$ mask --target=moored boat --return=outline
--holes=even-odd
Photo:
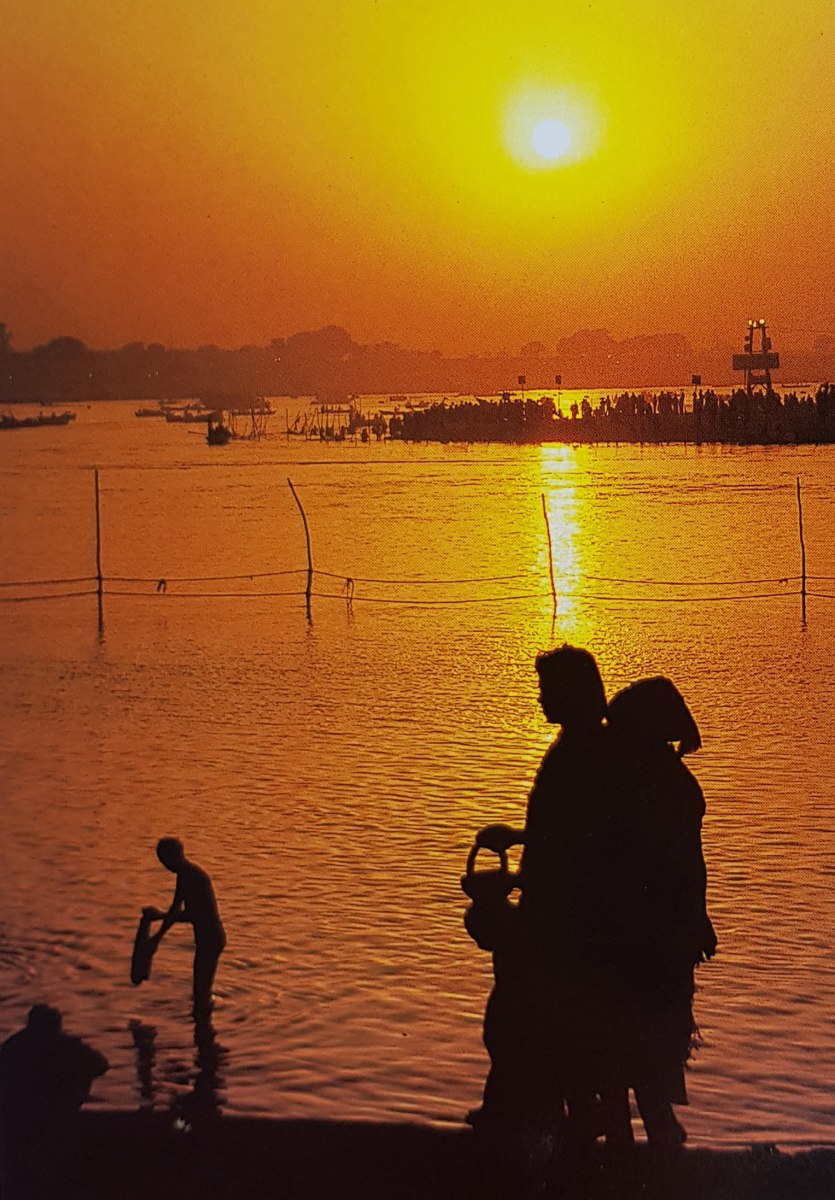
[[[70,410],[60,413],[45,413],[30,417],[18,417],[8,414],[0,414],[0,430],[20,428],[34,428],[48,426],[65,426],[76,419],[76,414]]]

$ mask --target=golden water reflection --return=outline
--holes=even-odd
[[[587,516],[587,496],[576,487],[576,477],[578,470],[576,451],[569,446],[543,446],[538,449],[538,475],[550,532],[550,551],[556,597],[556,611],[561,639],[579,644],[585,644],[589,629],[582,617],[582,607],[574,595],[581,575],[581,558],[583,543],[583,526]],[[547,535],[537,567],[547,578],[549,571],[549,549]]]
[[[809,626],[802,631],[795,597],[730,604],[637,601],[630,586],[616,603],[563,597],[553,631],[542,494],[552,522],[557,588],[591,593],[601,577],[684,579],[791,574],[796,555],[795,478],[803,472],[807,544],[818,574],[834,576],[832,450],[695,452],[672,448],[287,447],[279,441],[231,446],[220,458],[198,438],[137,428],[105,403],[47,441],[18,440],[0,523],[8,579],[88,573],[93,559],[90,463],[102,463],[106,573],[170,578],[168,595],[106,596],[106,637],[97,641],[94,598],[8,607],[0,649],[0,767],[5,782],[0,966],[6,1036],[39,999],[61,1007],[68,1027],[104,1051],[113,1066],[97,1090],[110,1107],[129,1107],[146,1094],[126,1032],[131,1019],[154,1027],[173,1064],[197,1071],[189,1008],[190,946],[173,931],[149,985],[130,987],[127,963],[140,904],[166,902],[168,887],[153,853],[158,835],[177,832],[213,876],[230,940],[218,974],[217,1038],[223,1048],[224,1109],[236,1113],[457,1121],[478,1100],[486,1066],[480,1031],[491,966],[463,932],[460,879],[474,830],[494,819],[520,823],[532,778],[552,733],[538,711],[535,653],[565,639],[595,651],[609,693],[640,675],[667,673],[679,683],[701,727],[704,747],[691,763],[706,793],[705,849],[720,956],[699,972],[698,1017],[707,1044],[692,1066],[687,1130],[698,1144],[825,1139],[835,1119],[835,1101],[820,1083],[835,1072],[830,993],[834,789],[827,732],[835,723],[833,626],[823,599],[810,604]],[[184,596],[173,579],[300,567],[304,533],[285,480],[292,475],[310,519],[316,565],[356,578],[355,603],[316,597],[309,626],[302,598]],[[452,578],[498,578],[507,583],[450,585]]]

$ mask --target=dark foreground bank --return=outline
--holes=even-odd
[[[641,1145],[628,1160],[608,1163],[602,1155],[583,1164],[556,1161],[535,1144],[511,1149],[467,1130],[441,1130],[412,1125],[219,1117],[199,1129],[172,1122],[170,1114],[84,1112],[70,1144],[58,1157],[54,1149],[40,1153],[35,1166],[39,1179],[30,1178],[20,1191],[27,1199],[146,1200],[165,1197],[180,1200],[263,1200],[274,1197],[290,1200],[502,1200],[518,1196],[611,1200],[656,1197],[668,1200],[831,1200],[835,1193],[835,1150],[824,1149],[786,1155],[766,1146],[735,1152],[686,1149],[672,1162],[654,1162]],[[18,1200],[7,1188],[2,1200]]]

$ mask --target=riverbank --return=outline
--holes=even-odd
[[[552,1169],[550,1180],[534,1145],[513,1164],[513,1155],[461,1128],[449,1130],[406,1124],[217,1117],[202,1126],[189,1127],[164,1113],[84,1112],[73,1140],[71,1159],[49,1172],[58,1183],[36,1195],[89,1200],[148,1200],[164,1196],[188,1200],[383,1200],[507,1200],[531,1196],[615,1200],[654,1197],[664,1200],[828,1200],[835,1194],[835,1148],[784,1154],[769,1145],[742,1151],[685,1150],[671,1163],[655,1163],[641,1145],[627,1162],[607,1163],[601,1156],[582,1170]]]

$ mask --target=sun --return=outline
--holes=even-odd
[[[531,142],[534,150],[542,158],[546,160],[553,160],[562,158],[571,147],[571,133],[567,127],[562,121],[555,118],[545,118],[534,125],[531,134]]]
[[[586,97],[571,89],[527,84],[518,88],[507,100],[504,116],[504,142],[512,157],[522,166],[535,171],[550,170],[578,162],[594,153],[600,141],[601,121],[597,107]]]

